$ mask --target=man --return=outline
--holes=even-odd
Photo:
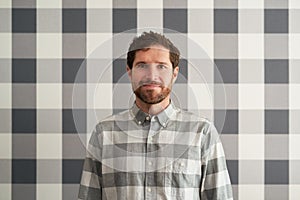
[[[136,98],[133,106],[128,110],[109,117],[98,123],[91,137],[85,161],[79,193],[79,199],[87,199],[91,200],[102,199],[116,200],[165,199],[207,200],[224,199],[233,199],[231,187],[222,146],[215,128],[212,123],[191,113],[177,108],[170,99],[170,94],[179,72],[179,51],[170,40],[160,34],[152,32],[145,32],[140,36],[133,39],[127,54],[127,72]]]

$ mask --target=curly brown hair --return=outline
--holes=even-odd
[[[164,35],[150,31],[151,32],[143,32],[139,37],[135,37],[129,47],[127,54],[127,64],[130,69],[132,69],[132,67],[135,57],[136,52],[140,50],[148,49],[151,46],[156,45],[160,45],[169,50],[170,60],[172,64],[173,70],[177,65],[178,67],[179,61],[180,53],[177,47],[167,38]]]

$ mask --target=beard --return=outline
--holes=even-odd
[[[160,88],[150,89],[144,88],[144,84],[141,84],[134,92],[137,97],[142,101],[145,103],[150,104],[157,104],[161,102],[169,95],[171,91],[170,87],[166,87],[161,84],[157,83],[154,83],[160,86],[158,87]]]

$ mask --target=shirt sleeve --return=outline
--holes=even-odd
[[[202,162],[201,167],[202,175],[200,189],[200,200],[232,200],[233,196],[232,191],[230,179],[227,168],[225,156],[221,142],[217,131],[213,124],[209,124],[209,125],[204,134],[202,148]]]
[[[86,158],[85,159],[82,174],[79,190],[78,199],[81,200],[98,200],[102,199],[102,192],[101,181],[102,173],[101,154],[101,148],[102,150],[99,140],[100,135],[99,137],[101,131],[99,127],[96,127],[96,128],[93,132],[87,148]]]

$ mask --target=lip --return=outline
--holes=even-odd
[[[154,84],[146,84],[142,86],[145,88],[156,88],[160,87],[160,85]]]

